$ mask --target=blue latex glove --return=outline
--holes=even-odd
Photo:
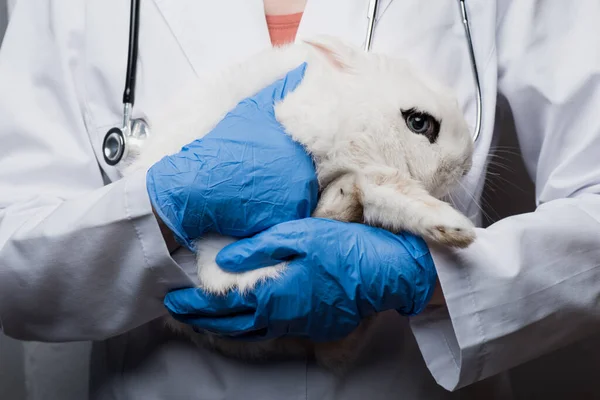
[[[150,168],[147,174],[147,190],[153,207],[160,218],[174,234],[178,242],[195,251],[193,241],[204,233],[213,232],[236,237],[246,237],[282,222],[310,216],[317,202],[318,186],[314,164],[311,158],[300,145],[286,135],[283,128],[275,119],[273,106],[276,102],[282,99],[302,81],[306,67],[304,63],[283,77],[253,96],[242,101],[206,136],[187,145],[178,153],[165,157]]]
[[[234,290],[223,296],[211,296],[197,288],[183,289],[171,292],[165,298],[165,306],[175,318],[198,329],[245,339],[264,339],[287,335],[307,336],[316,341],[328,341],[344,337],[357,327],[362,319],[375,313],[393,309],[406,316],[415,315],[422,311],[430,299],[436,284],[437,275],[428,247],[422,239],[409,234],[396,235],[384,230],[360,224],[344,223],[327,219],[310,218],[280,224],[251,238],[241,240],[224,248],[217,257],[217,262],[222,268],[231,272],[239,272],[276,264],[283,260],[292,260],[282,278],[261,283],[251,292],[243,296]]]

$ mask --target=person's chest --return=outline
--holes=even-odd
[[[150,123],[179,88],[197,76],[243,60],[249,56],[271,45],[263,0],[232,0],[220,2],[200,2],[189,0],[149,0],[141,3],[136,101],[133,110],[133,118],[144,117]],[[474,129],[477,106],[472,65],[458,1],[424,2],[417,0],[379,0],[371,51],[408,59],[454,89],[468,122]],[[88,0],[85,30],[84,100],[88,115],[91,139],[98,155],[105,131],[122,120],[122,96],[126,71],[129,19],[129,2],[113,0]],[[296,41],[322,34],[333,35],[362,48],[367,34],[369,0],[308,0],[296,33]],[[470,0],[466,2],[470,18],[474,53],[478,68],[478,76],[482,86],[484,107],[481,144],[482,151],[486,152],[492,132],[496,79],[495,46],[495,4],[486,0]],[[117,172],[105,165],[101,165],[114,180]]]

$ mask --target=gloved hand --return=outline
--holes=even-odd
[[[274,114],[274,103],[282,99],[302,81],[306,67],[305,63],[253,96],[242,101],[206,136],[187,145],[178,153],[165,157],[150,168],[147,174],[147,188],[151,203],[156,213],[175,236],[177,241],[194,251],[193,241],[204,233],[213,232],[236,237],[246,237],[282,222],[310,216],[317,203],[318,185],[313,161],[300,144],[293,141],[276,120]]]
[[[281,279],[265,281],[244,296],[235,290],[223,296],[212,296],[197,288],[175,290],[166,296],[164,303],[173,317],[198,329],[245,339],[265,339],[287,335],[308,337],[316,341],[328,341],[344,337],[357,327],[362,319],[375,313],[393,309],[406,316],[418,314],[427,304],[435,287],[437,275],[428,247],[422,239],[408,234],[396,235],[384,230],[363,225],[316,218],[308,218],[277,225],[253,237],[238,241],[224,248],[217,257],[217,262],[225,271],[241,272],[278,263],[284,260],[291,260]]]

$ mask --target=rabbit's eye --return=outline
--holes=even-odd
[[[434,117],[427,113],[417,111],[412,109],[406,111],[402,111],[402,114],[405,120],[407,127],[414,133],[424,135],[431,143],[435,142],[439,134],[440,124]]]

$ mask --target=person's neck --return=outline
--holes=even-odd
[[[264,0],[265,15],[279,15],[292,14],[299,13],[304,11],[307,0]]]

